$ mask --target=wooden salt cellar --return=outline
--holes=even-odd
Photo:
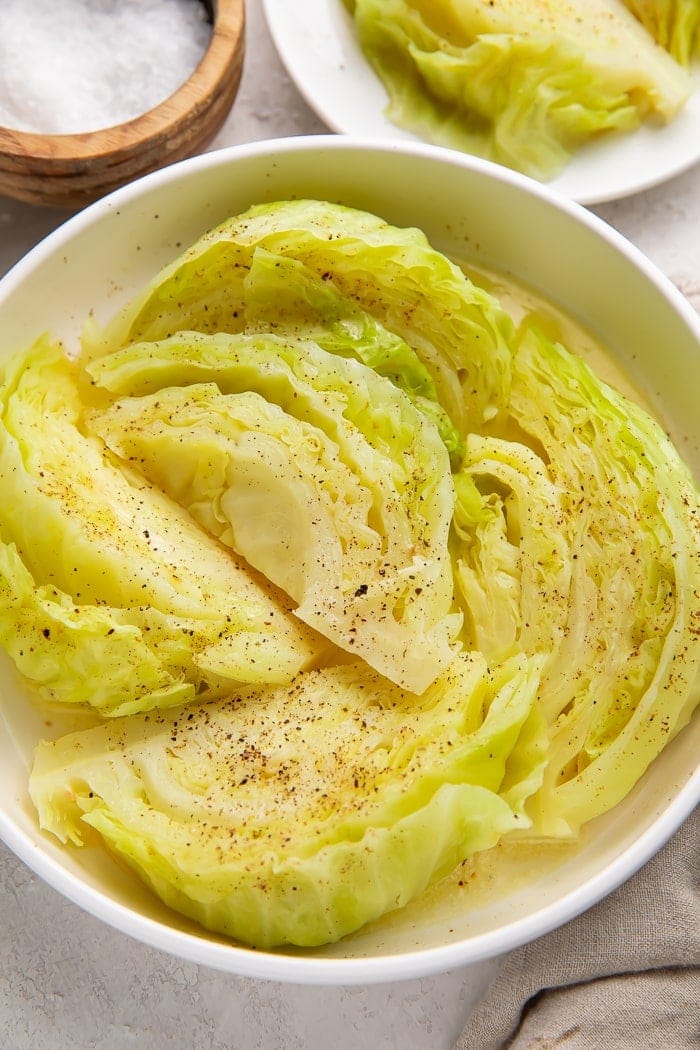
[[[53,206],[80,207],[133,179],[204,149],[218,132],[230,110],[239,86],[244,56],[244,0],[215,0],[206,4],[213,17],[212,33],[207,50],[191,75],[176,92],[151,110],[125,123],[96,131],[76,134],[49,135],[18,131],[0,126],[0,193],[29,203]]]

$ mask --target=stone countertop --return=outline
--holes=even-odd
[[[238,978],[168,956],[109,928],[48,888],[0,843],[0,1050],[126,1050],[137,1047],[180,1050],[313,1050],[317,1048],[391,1050],[447,1050],[496,971],[495,961],[431,978],[372,986],[316,988]],[[700,309],[700,165],[654,190],[594,209],[646,253]],[[248,38],[245,70],[237,102],[212,147],[289,135],[321,133],[327,130],[311,112],[281,67],[264,22],[260,0],[248,0]],[[69,216],[63,211],[36,208],[0,197],[0,275],[46,234]]]

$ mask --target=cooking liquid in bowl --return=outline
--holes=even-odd
[[[648,400],[638,386],[603,345],[584,325],[546,299],[542,294],[511,277],[507,277],[484,267],[457,260],[459,266],[474,283],[496,297],[501,305],[517,325],[524,321],[532,324],[543,332],[550,340],[560,343],[583,359],[596,374],[600,378],[652,414]]]

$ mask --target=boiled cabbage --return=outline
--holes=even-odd
[[[511,407],[515,438],[475,435],[470,438],[457,490],[453,548],[456,578],[467,620],[468,642],[493,662],[516,654],[546,654],[539,697],[551,736],[545,780],[529,811],[542,834],[567,835],[621,800],[672,736],[685,725],[700,696],[697,620],[700,613],[700,524],[696,484],[660,426],[647,413],[597,379],[584,362],[528,326],[515,353]]]
[[[690,95],[690,82],[684,71],[656,45],[632,15],[616,0],[510,0],[494,4],[488,0],[351,0],[350,7],[360,45],[389,92],[388,119],[426,139],[486,157],[540,179],[552,178],[564,167],[578,147],[606,133],[633,130],[647,119],[666,123],[676,116]]]
[[[700,52],[700,0],[624,0],[625,4],[659,44],[668,51],[682,65],[689,65],[692,57]]]
[[[272,336],[180,334],[159,342],[134,344],[94,363],[89,373],[112,392],[143,395],[120,400],[92,418],[91,425],[113,451],[159,485],[211,533],[234,549],[294,599],[296,615],[342,648],[361,657],[393,681],[414,692],[421,693],[452,660],[461,619],[452,613],[453,586],[447,544],[454,503],[449,457],[436,428],[397,387],[361,363],[327,353],[316,344]]]
[[[296,259],[257,248],[254,252],[245,285],[245,319],[247,332],[267,332],[293,340],[310,339],[326,350],[341,356],[353,357],[367,365],[377,374],[388,378],[407,395],[422,412],[434,420],[446,447],[455,461],[459,460],[462,450],[460,435],[440,403],[433,379],[417,353],[404,339],[385,327],[354,300],[343,296],[335,287],[328,273],[320,276]]]
[[[414,383],[416,355],[427,371],[443,409],[461,434],[481,427],[504,410],[509,392],[513,323],[496,299],[472,283],[457,266],[430,245],[421,230],[399,229],[366,212],[320,201],[298,200],[255,206],[211,231],[153,279],[150,285],[102,331],[87,326],[84,355],[86,361],[132,342],[160,340],[183,330],[233,333],[260,330],[257,249],[299,262],[334,288],[348,303],[342,355],[349,356],[349,341],[359,344],[355,356],[364,361],[364,334],[350,313],[358,307],[411,347],[415,356],[401,358],[395,353],[391,367],[404,377],[403,389]],[[281,323],[290,324],[290,298],[282,300]],[[432,386],[416,392],[432,397]],[[326,343],[326,349],[336,352],[339,346]],[[324,322],[329,315],[320,307]]]
[[[101,441],[83,432],[84,409],[77,374],[60,346],[44,339],[9,361],[0,390],[0,482],[4,495],[0,512],[0,639],[25,676],[39,685],[46,696],[62,702],[86,702],[111,715],[191,699],[200,694],[220,695],[225,682],[287,681],[325,649],[320,638],[300,625],[277,593],[196,526],[190,515],[124,464],[112,461]]]
[[[128,862],[165,902],[211,928],[263,949],[285,943],[310,946],[334,941],[388,911],[400,907],[475,851],[493,846],[503,834],[528,823],[522,806],[542,778],[546,738],[535,706],[539,661],[519,658],[491,671],[482,656],[459,656],[446,675],[417,700],[358,664],[306,673],[290,688],[241,691],[226,701],[115,721],[39,746],[29,788],[43,827],[64,841],[80,845],[90,828],[96,829],[116,854]]]

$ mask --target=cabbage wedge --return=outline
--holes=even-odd
[[[513,322],[494,297],[473,284],[457,266],[433,248],[418,229],[399,229],[368,213],[318,200],[279,201],[253,207],[209,232],[172,264],[162,270],[140,296],[119,313],[103,331],[88,325],[84,342],[84,360],[91,360],[133,342],[160,340],[183,330],[217,333],[260,332],[260,296],[255,287],[261,279],[257,250],[294,260],[332,286],[341,297],[407,343],[427,371],[432,386],[415,392],[432,394],[433,387],[442,408],[460,434],[481,427],[504,410],[509,391]],[[281,322],[287,327],[295,322],[289,296],[282,298]],[[416,375],[414,357],[404,356],[412,375]],[[413,382],[401,366],[405,379],[404,389]],[[353,337],[353,323],[345,325],[347,334]],[[367,362],[359,345],[357,359]],[[345,342],[341,355],[351,356]]]
[[[454,658],[461,617],[452,612],[453,584],[447,544],[454,503],[448,453],[434,424],[418,410],[401,390],[360,362],[331,355],[313,343],[268,336],[184,333],[156,343],[137,343],[94,362],[88,370],[98,385],[114,394],[135,394],[90,417],[90,425],[116,455],[135,465],[223,543],[228,544],[294,600],[296,615],[341,648],[361,657],[387,678],[420,694]]]
[[[692,59],[700,54],[700,0],[624,0],[625,5],[637,18],[658,44],[666,50],[681,64],[685,66],[690,65]]]
[[[648,119],[665,124],[676,116],[691,93],[691,83],[685,72],[652,40],[635,18],[617,0],[510,0],[506,3],[483,0],[352,0],[349,4],[361,48],[388,90],[388,119],[426,139],[486,157],[545,181],[559,173],[579,147],[606,133],[632,130]]]
[[[90,703],[106,714],[117,714],[195,697],[199,693],[219,695],[223,680],[241,682],[288,681],[328,646],[296,620],[277,592],[202,530],[184,510],[124,464],[115,463],[100,440],[83,432],[83,410],[76,370],[59,345],[43,339],[8,363],[0,390],[0,482],[4,495],[0,516],[0,638],[25,677],[39,685],[44,695],[56,701]]]
[[[539,695],[551,735],[544,783],[528,809],[539,833],[568,836],[622,799],[669,740],[686,724],[700,697],[700,605],[700,513],[695,482],[660,426],[645,412],[596,378],[584,362],[527,326],[515,356],[511,409],[518,439],[475,435],[468,443],[463,470],[456,482],[457,500],[452,548],[457,583],[465,611],[465,640],[491,659],[506,660],[515,653],[546,654]]]
[[[401,907],[474,852],[491,847],[505,833],[527,824],[524,803],[542,778],[547,736],[536,701],[539,661],[518,658],[490,671],[479,655],[464,655],[417,701],[359,664],[305,673],[289,688],[241,691],[226,700],[118,720],[39,746],[29,788],[43,827],[64,841],[80,845],[93,829],[168,904],[207,927],[259,948],[288,944],[312,946],[335,941],[390,910]]]
[[[433,419],[453,460],[458,463],[462,452],[461,436],[440,403],[434,381],[417,353],[405,340],[387,328],[354,301],[343,296],[326,273],[320,276],[297,259],[258,248],[253,253],[250,269],[245,282],[245,319],[247,332],[270,333],[296,342],[301,339],[311,340],[329,352],[361,361],[379,375],[387,377],[410,398],[421,412]]]

